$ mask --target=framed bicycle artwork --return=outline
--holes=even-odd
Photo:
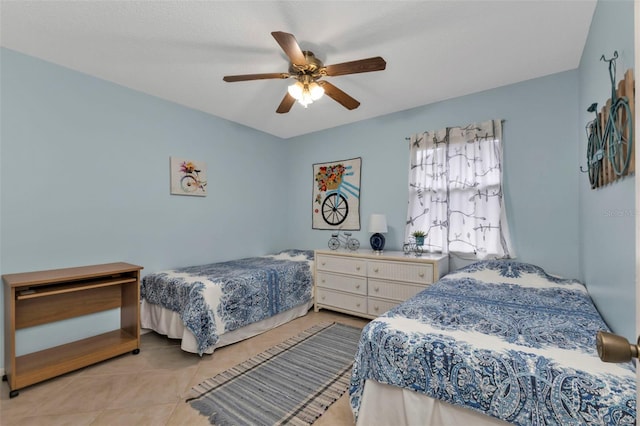
[[[360,230],[360,208],[359,204],[360,186],[361,157],[351,159],[314,164],[313,169],[314,182],[312,196],[312,228],[327,230]]]
[[[206,196],[206,164],[200,161],[196,161],[174,157],[170,157],[170,193],[176,195]]]

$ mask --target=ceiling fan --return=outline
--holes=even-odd
[[[325,66],[312,52],[302,50],[293,35],[285,32],[277,31],[271,33],[290,60],[289,71],[280,73],[251,74],[224,76],[223,80],[227,82],[233,82],[266,79],[282,79],[293,78],[297,81],[290,86],[276,111],[278,113],[285,113],[289,112],[296,100],[305,107],[325,94],[333,99],[349,110],[353,110],[359,106],[360,102],[322,78],[384,70],[386,66],[385,60],[381,57],[375,57]]]

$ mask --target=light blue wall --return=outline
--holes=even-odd
[[[286,147],[279,139],[254,130],[7,50],[2,49],[2,273],[122,260],[144,265],[147,270],[261,253],[282,246],[284,224],[281,213],[270,206],[285,199],[281,191],[266,191],[266,182],[281,180],[281,168],[285,166]],[[207,162],[208,197],[169,195],[169,156],[191,158]]]
[[[579,183],[579,212],[581,245],[581,265],[582,275],[600,312],[615,331],[630,340],[635,342],[635,213],[635,178],[631,177],[596,190],[590,190],[587,176],[581,176]],[[601,1],[597,5],[579,68],[579,125],[582,131],[578,142],[580,164],[586,167],[586,140],[584,126],[594,116],[585,110],[591,103],[597,102],[601,107],[611,95],[608,69],[608,65],[599,59],[604,53],[609,59],[617,49],[619,56],[617,62],[618,80],[622,78],[625,71],[634,67],[634,6],[631,0]]]
[[[386,213],[388,222],[387,248],[398,250],[402,248],[408,191],[409,143],[404,139],[412,133],[491,119],[504,119],[504,173],[506,200],[513,244],[519,259],[543,266],[551,273],[574,277],[579,275],[577,208],[578,204],[576,163],[577,159],[577,71],[569,71],[468,96],[458,98],[300,137],[289,142],[293,188],[290,192],[290,238],[305,247],[325,247],[331,231],[311,230],[311,207],[312,163],[330,161],[362,156],[361,199],[362,231],[354,233],[364,247],[369,247],[369,235],[366,231],[369,213]]]
[[[1,274],[120,261],[125,261],[144,266],[143,274],[165,268],[260,254],[283,248],[286,223],[282,211],[274,207],[284,204],[285,192],[270,189],[269,182],[282,182],[282,170],[286,168],[286,145],[278,138],[63,68],[3,48],[0,52],[1,75],[0,88],[2,97],[0,179],[1,188],[0,243]],[[169,195],[169,156],[189,158],[207,162],[209,196],[203,198]],[[70,325],[70,339],[101,327],[99,318],[75,323],[81,331]],[[45,333],[38,345],[60,342],[61,336]]]

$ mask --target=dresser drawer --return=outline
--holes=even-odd
[[[426,288],[427,286],[410,285],[393,282],[389,282],[372,279],[369,279],[368,284],[368,295],[371,297],[376,297],[395,300],[399,301],[403,301],[413,296]]]
[[[366,260],[357,258],[325,256],[326,255],[318,255],[317,260],[316,269],[322,271],[326,271],[349,274],[353,275],[366,276]]]
[[[383,314],[389,310],[400,304],[402,302],[393,302],[384,300],[380,300],[370,297],[368,300],[368,307],[367,314],[375,316],[379,316]]]
[[[316,302],[320,304],[352,311],[360,313],[367,313],[367,301],[366,296],[351,295],[321,288],[317,288],[317,297]]]
[[[367,274],[370,279],[387,279],[399,281],[411,282],[421,284],[430,284],[434,282],[434,270],[432,264],[420,264],[408,262],[396,262],[374,261],[369,261],[367,265]]]
[[[366,278],[362,277],[346,275],[341,275],[325,272],[318,272],[316,284],[318,287],[337,290],[364,295],[367,293],[367,283]]]

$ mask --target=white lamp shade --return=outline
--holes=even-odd
[[[302,97],[303,89],[303,85],[299,82],[295,82],[295,83],[289,86],[288,89],[289,94],[297,100],[301,99]]]
[[[315,82],[312,82],[309,86],[309,88],[312,100],[314,100],[314,101],[319,99],[323,96],[324,92],[324,88]]]
[[[387,226],[386,215],[382,214],[372,214],[370,215],[368,231],[371,233],[384,233],[388,232]]]

